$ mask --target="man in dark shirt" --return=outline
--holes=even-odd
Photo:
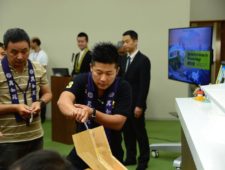
[[[91,53],[91,52],[88,47],[88,41],[89,41],[87,33],[81,32],[77,35],[77,45],[81,51],[76,54],[73,53],[72,62],[74,62],[73,70],[72,72],[72,76],[74,76],[80,73],[90,72],[88,71],[90,71]]]
[[[120,131],[125,123],[127,115],[129,114],[131,103],[131,88],[127,82],[117,77],[119,69],[118,64],[119,56],[116,47],[110,43],[100,43],[95,46],[93,50],[92,60],[90,68],[91,72],[82,74],[76,76],[73,81],[69,83],[65,91],[61,95],[58,101],[58,105],[62,113],[66,116],[73,119],[77,121],[77,131],[79,132],[85,130],[84,122],[86,122],[89,128],[93,128],[103,124],[105,130],[112,153],[119,161],[123,161],[123,153],[121,145],[121,140],[122,140]],[[68,158],[73,164],[77,169],[84,169],[88,166],[77,156],[75,148],[68,154]]]

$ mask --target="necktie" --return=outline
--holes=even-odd
[[[129,66],[131,61],[131,57],[129,56],[128,55],[126,65],[125,72],[127,72]]]

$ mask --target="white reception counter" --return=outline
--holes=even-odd
[[[176,106],[179,117],[185,137],[193,158],[195,166],[199,170],[225,170],[225,84],[220,84],[218,85],[210,85],[201,87],[205,92],[210,101],[201,102],[193,99],[195,98],[176,98]],[[182,167],[182,170],[185,170],[185,167]]]

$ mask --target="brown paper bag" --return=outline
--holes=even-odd
[[[112,154],[106,135],[103,126],[99,126],[99,127],[93,129],[89,129],[85,131],[75,134],[72,136],[77,153],[80,158],[93,170],[127,170],[127,168],[122,165]]]

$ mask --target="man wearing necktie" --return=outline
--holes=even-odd
[[[88,47],[88,35],[86,33],[82,32],[80,32],[77,36],[77,44],[80,50],[81,51],[74,56],[74,54],[73,52],[72,60],[74,63],[72,74],[72,76],[76,75],[80,73],[82,73],[89,72],[90,70],[91,55],[91,52]]]
[[[147,133],[145,126],[145,118],[146,102],[149,89],[150,81],[150,74],[151,64],[149,58],[140,52],[137,47],[138,41],[138,34],[132,30],[128,30],[123,35],[123,45],[127,53],[128,57],[124,57],[121,61],[122,76],[129,82],[132,88],[132,105],[130,115],[127,120],[125,124],[123,129],[125,145],[126,149],[126,158],[124,162],[125,165],[131,165],[136,164],[136,154],[137,156],[136,141],[138,143],[140,154],[138,158],[138,165],[136,170],[143,170],[147,169],[149,158],[150,160],[150,154],[149,143]]]
[[[125,71],[126,73],[131,62],[131,57],[129,56],[127,56],[127,59]]]

